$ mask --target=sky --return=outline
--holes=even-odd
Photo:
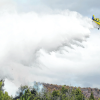
[[[85,87],[100,88],[100,79],[99,81],[100,73],[100,45],[99,46],[100,40],[100,33],[98,29],[96,24],[92,22],[91,18],[93,14],[99,18],[99,0],[95,1],[93,0],[89,1],[83,0],[76,0],[72,2],[72,0],[34,0],[3,0],[5,1],[0,0],[0,79],[5,79],[5,91],[8,91],[9,95],[15,96],[17,90],[20,85],[28,85],[34,81],[62,85],[68,85],[80,87]]]
[[[75,11],[83,15],[83,16],[87,16],[91,17],[92,14],[96,15],[97,17],[100,16],[99,11],[100,7],[99,5],[100,1],[98,0],[97,1],[93,0],[87,0],[89,1],[85,0],[13,0],[16,1],[17,7],[18,7],[18,11],[25,12],[34,11],[32,10],[39,12],[49,12],[49,14],[51,10],[63,10],[61,11],[68,9],[72,11]]]

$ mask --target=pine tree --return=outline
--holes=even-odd
[[[4,100],[9,100],[10,99],[10,95],[9,97],[8,92],[5,92],[4,97],[3,96]]]
[[[68,89],[65,88],[65,87],[64,85],[61,89],[61,93],[64,94],[69,91],[68,90]]]
[[[90,100],[95,100],[94,97],[93,92],[92,91],[89,99]]]
[[[83,95],[80,89],[78,88],[77,87],[75,94],[76,100],[83,100]]]

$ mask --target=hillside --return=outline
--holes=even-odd
[[[95,98],[100,98],[100,89],[96,88],[89,88],[91,87],[87,88],[83,88],[79,87],[84,95],[85,97],[89,98],[91,94],[92,91],[93,93]],[[60,85],[50,84],[46,83],[42,83],[44,87],[46,87],[48,91],[53,91],[54,89],[59,90],[61,90],[62,86]],[[67,86],[65,85],[67,89],[68,89],[72,90],[73,88],[76,89],[78,87]]]

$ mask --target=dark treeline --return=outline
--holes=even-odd
[[[4,81],[0,81],[0,100],[96,100],[94,97],[93,93],[91,91],[91,94],[89,98],[87,98],[83,95],[82,91],[78,88],[74,89],[75,88],[71,89],[69,87],[69,89],[64,86],[62,86],[61,90],[57,90],[55,89],[52,91],[47,90],[44,86],[41,91],[37,91],[39,90],[39,84],[37,83],[35,83],[35,88],[33,88],[26,86],[20,86],[18,92],[17,90],[17,95],[19,95],[13,98],[11,95],[10,97],[6,91],[5,93],[3,89],[4,83]],[[96,99],[99,100],[100,100],[100,98]]]

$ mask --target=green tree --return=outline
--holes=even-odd
[[[95,100],[94,97],[93,92],[91,92],[91,96],[90,94],[89,100]]]
[[[3,93],[0,89],[0,100],[3,100]]]
[[[0,80],[0,90],[4,92],[4,88],[3,90],[4,84],[4,80]]]
[[[62,100],[66,100],[67,99],[65,94],[62,94]]]
[[[65,86],[62,86],[61,91],[62,94],[66,94],[64,93],[68,92],[68,89],[65,88]]]
[[[80,89],[78,87],[75,92],[75,96],[76,100],[83,100],[84,98],[84,97]]]
[[[52,93],[53,97],[58,96],[60,95],[59,90],[54,90]]]
[[[0,100],[3,100],[3,95],[2,86],[3,82],[1,80],[0,83]]]
[[[13,100],[12,95],[11,97],[7,94],[9,93],[5,91],[5,93],[3,93],[4,91],[3,87],[4,85],[4,81],[2,79],[0,82],[0,100]]]
[[[37,92],[34,88],[31,90],[31,94],[34,94],[36,97]]]
[[[100,98],[97,99],[100,100]]]
[[[4,100],[9,100],[10,98],[11,97],[7,94],[9,93],[5,91],[5,93],[3,99]]]
[[[25,89],[28,89],[28,86],[26,84],[25,86],[21,85],[18,90],[17,93],[18,94],[20,95],[18,96],[22,96],[23,93]]]

